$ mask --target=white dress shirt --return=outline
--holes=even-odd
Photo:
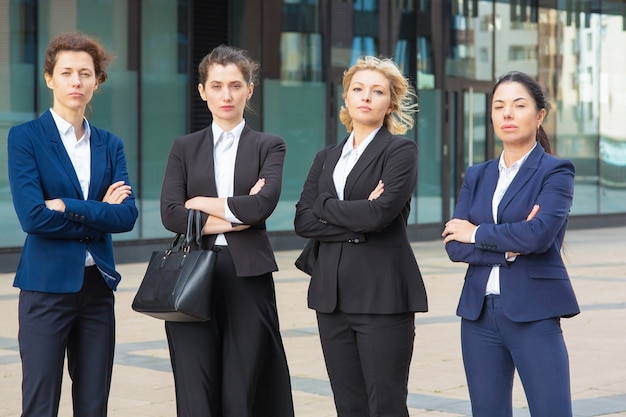
[[[87,200],[89,190],[91,173],[90,130],[89,124],[86,119],[82,120],[85,131],[82,137],[77,140],[73,125],[62,118],[50,108],[50,110],[60,135],[63,144],[71,161],[79,181],[81,189],[83,195],[83,199]],[[86,255],[85,266],[95,265],[95,261],[87,250]]]
[[[505,193],[521,167],[528,157],[534,148],[534,147],[519,160],[512,164],[511,167],[506,167],[504,160],[504,152],[501,154],[498,165],[499,175],[497,185],[492,200],[492,212],[494,223],[498,224],[497,215],[498,207]],[[500,294],[500,266],[494,266],[491,270],[486,288],[486,294]]]
[[[212,124],[212,131],[214,139],[214,157],[215,179],[218,193],[218,197],[226,199],[233,196],[234,190],[234,176],[235,164],[238,146],[242,131],[245,125],[245,120],[242,120],[236,127],[229,132],[225,131],[215,123]],[[232,223],[239,224],[243,223],[233,214],[225,199],[224,208],[226,220]],[[216,239],[215,245],[228,245],[224,234],[219,234]]]
[[[369,134],[358,147],[354,148],[354,132],[351,133],[342,150],[342,153],[337,163],[333,172],[333,179],[339,200],[344,200],[344,190],[347,177],[354,166],[367,147],[372,141],[382,126],[381,126]]]

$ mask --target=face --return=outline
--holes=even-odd
[[[536,139],[536,133],[544,118],[546,113],[545,109],[537,110],[535,102],[523,85],[517,82],[509,82],[500,84],[494,93],[492,103],[492,121],[496,135],[501,139],[504,145],[534,146]]]
[[[373,70],[362,70],[354,73],[345,96],[345,104],[352,119],[354,128],[365,127],[370,127],[375,128],[382,125],[384,120],[385,116],[391,112],[390,82],[381,72]]]
[[[207,103],[208,108],[211,112],[214,120],[221,128],[228,131],[237,125],[243,119],[243,115],[246,104],[252,95],[254,86],[253,84],[247,85],[242,73],[235,64],[227,64],[226,66],[214,64],[209,67],[208,76],[206,82],[198,85],[198,90],[202,99]]]
[[[44,75],[48,87],[52,90],[54,98],[53,110],[62,116],[71,112],[84,112],[87,105],[91,100],[94,92],[98,87],[98,82],[96,77],[94,64],[91,55],[83,51],[59,51],[57,55],[53,73]]]

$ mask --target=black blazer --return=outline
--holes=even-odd
[[[308,297],[309,308],[328,314],[338,308],[346,313],[388,314],[406,312],[427,311],[427,299],[423,281],[406,232],[411,197],[416,185],[417,173],[417,147],[415,143],[401,136],[394,136],[383,126],[361,156],[347,178],[343,201],[338,199],[332,175],[346,141],[323,149],[316,155],[296,207],[295,228],[297,234],[320,241],[319,256],[312,275]],[[380,179],[384,184],[384,193],[377,200],[367,201]]]
[[[265,220],[272,214],[279,200],[282,184],[282,176],[286,147],[283,139],[275,135],[254,131],[246,125],[241,134],[236,157],[234,179],[234,196],[227,199],[229,207],[236,217],[251,227],[243,231],[225,234],[238,276],[255,276],[278,270],[271,245],[267,236]],[[184,206],[185,201],[196,196],[217,197],[214,170],[213,147],[214,142],[211,126],[202,130],[178,138],[174,141],[169,156],[161,194],[161,218],[165,228],[176,233],[184,233],[186,229],[187,210]],[[249,191],[259,178],[265,178],[266,182],[261,191],[255,195],[249,195]],[[209,217],[205,213],[203,223]]]

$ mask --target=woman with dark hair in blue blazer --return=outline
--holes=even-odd
[[[462,353],[474,417],[512,417],[512,391],[514,372],[518,372],[526,394],[532,417],[572,417],[568,355],[560,325],[560,317],[572,317],[580,312],[561,254],[569,212],[572,204],[575,172],[573,162],[554,157],[542,123],[548,111],[548,104],[539,84],[526,74],[512,71],[500,79],[493,89],[491,118],[495,131],[504,146],[499,158],[468,168],[461,190],[453,219],[446,223],[443,235],[450,260],[469,264],[457,312],[462,317],[461,330]]]
[[[58,36],[51,41],[45,53],[44,78],[54,98],[53,107],[36,120],[11,128],[8,137],[8,156],[9,178],[14,206],[21,225],[27,235],[13,284],[19,288],[19,343],[23,374],[22,393],[22,417],[54,417],[58,414],[64,359],[67,354],[69,374],[72,380],[73,416],[106,417],[113,362],[115,335],[114,292],[121,278],[115,268],[111,234],[132,230],[138,214],[129,182],[123,143],[120,138],[89,123],[85,117],[85,110],[98,86],[107,79],[106,67],[111,57],[96,40],[81,33],[69,33]]]

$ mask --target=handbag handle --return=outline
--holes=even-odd
[[[202,231],[201,216],[201,212],[198,210],[189,210],[188,213],[187,227],[185,237],[183,244],[184,246],[184,250],[189,251],[191,243],[195,240],[198,248],[201,248]]]

